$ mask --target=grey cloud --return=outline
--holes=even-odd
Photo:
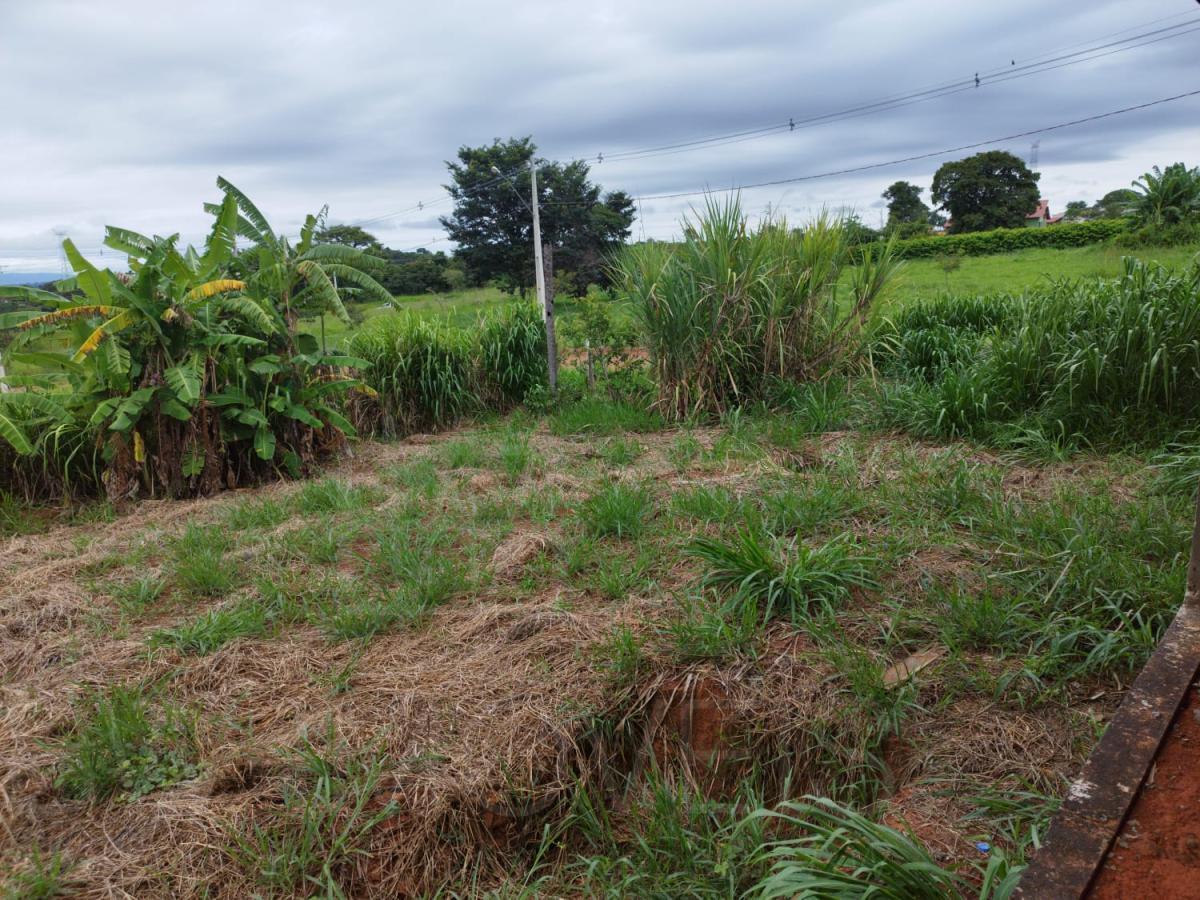
[[[0,160],[0,265],[26,268],[57,256],[53,229],[63,227],[85,248],[99,247],[105,221],[159,233],[177,230],[197,242],[208,228],[200,203],[214,197],[216,174],[228,176],[256,199],[279,228],[294,230],[305,215],[327,203],[337,221],[370,219],[442,197],[446,161],[462,146],[531,133],[545,156],[566,159],[665,144],[815,115],[998,68],[1166,16],[1200,15],[1200,8],[1183,0],[1050,5],[1041,0],[966,5],[959,0],[815,0],[811,2],[698,0],[485,3],[471,0],[416,5],[365,1],[335,5],[315,0],[157,4],[134,0],[117,8],[59,0],[0,2]],[[1183,91],[1193,84],[1199,32],[1131,52],[867,116],[702,151],[592,165],[603,186],[643,196],[775,180],[847,168],[1006,135]],[[1154,163],[1200,159],[1199,98],[1041,136],[1042,189],[1056,206],[1124,185]],[[849,175],[745,192],[747,210],[779,208],[795,219],[820,208],[855,208],[877,217],[883,187],[900,177],[928,187],[940,157]],[[437,238],[444,204],[371,223],[370,229],[395,247],[417,245]],[[694,198],[643,201],[635,236],[670,237]],[[1024,156],[1033,138],[1004,144]]]

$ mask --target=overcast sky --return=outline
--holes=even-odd
[[[954,0],[776,0],[630,0],[401,3],[255,0],[191,2],[0,0],[0,264],[10,272],[55,270],[58,265],[56,230],[67,233],[97,261],[105,223],[199,241],[207,228],[201,203],[215,199],[218,173],[245,189],[279,229],[293,234],[304,215],[328,203],[333,222],[358,222],[441,199],[446,160],[462,145],[532,134],[542,155],[553,159],[590,158],[809,118],[983,73],[980,88],[822,125],[701,150],[593,165],[593,177],[606,187],[642,196],[765,181],[858,166],[996,138],[1200,88],[1200,30],[1086,62],[1001,82],[986,74],[1175,25],[1200,27],[1196,0],[1009,0],[1000,4]],[[1053,209],[1124,186],[1153,164],[1200,163],[1200,96],[1041,136],[1038,168]],[[855,208],[868,224],[879,225],[884,187],[902,177],[927,188],[942,157],[849,175],[743,192],[743,203],[753,213],[770,205],[800,222],[822,206]],[[390,246],[405,248],[439,239],[443,203],[368,224]],[[670,237],[693,199],[644,200],[633,237]],[[1032,137],[998,145],[1027,158]]]

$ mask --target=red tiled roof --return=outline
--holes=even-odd
[[[1048,199],[1039,199],[1038,204],[1035,210],[1026,216],[1027,219],[1045,219],[1049,221],[1054,220],[1049,213]]]

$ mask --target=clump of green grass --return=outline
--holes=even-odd
[[[528,432],[509,431],[499,444],[497,452],[497,464],[510,483],[517,481],[530,466],[533,459],[533,453]]]
[[[601,452],[602,457],[607,465],[614,468],[620,468],[633,464],[644,452],[645,448],[638,441],[622,436],[618,436],[609,439],[602,445]]]
[[[611,684],[616,687],[627,687],[635,684],[647,672],[649,663],[644,641],[629,625],[618,625],[612,629],[606,637],[591,648],[591,653],[597,665],[606,675]]]
[[[103,800],[116,795],[132,800],[158,789],[195,777],[197,773],[197,751],[192,724],[182,712],[171,704],[154,705],[144,686],[112,686],[107,691],[91,693],[83,700],[75,728],[66,740],[55,783],[67,796],[84,799]]]
[[[225,520],[232,529],[239,530],[257,530],[274,528],[289,518],[291,514],[286,504],[270,497],[248,498],[233,505],[225,512]]]
[[[732,607],[726,604],[711,602],[711,596],[705,591],[695,596],[688,594],[680,598],[680,615],[669,622],[665,630],[671,639],[675,657],[683,664],[701,661],[726,662],[742,657],[755,657],[756,644],[761,632],[761,622],[757,608],[748,603]]]
[[[236,580],[235,566],[225,557],[231,543],[226,531],[217,526],[201,526],[189,523],[182,535],[175,540],[171,548],[172,556],[171,572],[176,583],[186,593],[195,597],[211,597],[220,595],[232,589]]]
[[[718,415],[768,396],[777,380],[811,381],[830,372],[856,353],[858,329],[874,301],[881,295],[899,265],[890,244],[862,252],[861,246],[852,251],[843,223],[823,214],[800,231],[774,219],[750,228],[737,198],[722,203],[711,199],[694,221],[685,222],[683,242],[675,244],[642,244],[627,248],[614,264],[619,289],[628,296],[645,341],[658,390],[658,406],[676,421],[699,415]]]
[[[703,447],[697,438],[692,433],[685,433],[678,436],[672,443],[668,449],[668,456],[672,464],[678,472],[684,472],[699,458],[703,451]]]
[[[748,818],[766,835],[784,835],[765,839],[753,858],[756,865],[769,867],[769,872],[746,895],[759,898],[895,896],[923,900],[973,896],[990,897],[998,882],[1007,880],[1006,888],[1010,892],[1016,877],[1008,878],[1007,864],[997,856],[987,867],[980,892],[969,878],[940,867],[927,850],[909,835],[873,821],[859,813],[826,798],[808,797],[797,803],[785,803],[777,810],[757,810]]]
[[[265,822],[255,822],[246,833],[233,833],[230,851],[236,862],[262,886],[273,894],[317,890],[323,896],[344,897],[350,885],[343,880],[352,864],[366,854],[370,834],[379,824],[398,813],[395,801],[376,806],[371,803],[381,784],[387,761],[384,756],[361,753],[342,759],[337,753],[331,729],[328,746],[323,750],[308,741],[294,754],[299,764],[299,784],[284,786],[280,804],[269,804],[270,818]]]
[[[1083,446],[1135,443],[1200,418],[1200,278],[1200,263],[1180,272],[1126,258],[1119,278],[1094,281],[1057,281],[1022,295],[979,299],[944,298],[908,309],[877,341],[873,352],[881,366],[908,379],[886,388],[878,406],[883,421],[923,435],[968,437],[1004,444],[1016,441],[1016,449],[1035,455],[1064,455]]]
[[[263,635],[269,627],[270,617],[268,608],[256,598],[247,598],[203,613],[174,627],[156,630],[149,639],[152,646],[171,647],[189,655],[207,655],[235,640]]]
[[[147,575],[133,580],[114,583],[109,586],[109,592],[122,612],[127,615],[139,615],[149,608],[161,597],[166,585],[165,578],[153,575]]]
[[[727,488],[721,486],[700,485],[678,492],[672,496],[671,503],[672,512],[676,515],[707,523],[725,522],[742,512],[738,497]]]
[[[700,789],[671,782],[662,777],[650,777],[641,794],[633,798],[627,815],[633,827],[618,829],[602,803],[580,787],[564,825],[584,847],[582,854],[564,867],[569,882],[604,886],[609,897],[744,897],[768,868],[755,854],[767,836],[761,819],[740,820],[739,809],[759,809],[762,799],[746,786],[729,804],[706,798]],[[565,893],[551,887],[549,893]]]
[[[360,375],[376,392],[381,415],[377,429],[390,436],[446,427],[454,423],[478,402],[472,387],[472,350],[470,333],[438,320],[420,319],[407,314],[376,318],[352,338],[348,348],[350,353],[369,363]]]
[[[427,458],[421,458],[392,466],[384,471],[384,479],[398,487],[416,494],[431,497],[437,493],[439,485],[439,477],[438,472],[432,461]]]
[[[597,537],[637,538],[643,533],[650,510],[651,496],[643,488],[630,486],[621,482],[610,482],[583,502],[580,514],[585,528],[590,535]]]
[[[752,604],[766,621],[777,616],[806,617],[812,614],[814,606],[831,615],[838,603],[848,595],[851,588],[870,588],[876,586],[870,572],[874,561],[862,555],[853,541],[846,537],[839,537],[817,547],[810,547],[797,541],[782,543],[769,535],[755,529],[741,529],[731,541],[698,537],[689,548],[689,553],[708,565],[702,583],[729,597],[732,605]]]
[[[610,435],[625,432],[654,432],[666,427],[662,416],[637,403],[630,401],[613,401],[596,397],[586,397],[562,407],[551,416],[549,426],[551,433],[561,436],[583,434]]]
[[[488,457],[484,444],[478,437],[472,436],[448,441],[440,446],[440,454],[445,466],[451,469],[472,468],[479,468],[486,464]]]
[[[34,846],[24,867],[11,873],[0,887],[4,900],[51,900],[58,897],[67,897],[71,894],[70,873],[72,867],[59,850],[47,855]]]
[[[358,509],[375,502],[379,499],[376,491],[364,485],[353,485],[336,477],[307,482],[295,496],[293,501],[295,509],[300,513],[306,515],[341,512]]]

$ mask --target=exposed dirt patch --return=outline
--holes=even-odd
[[[1153,765],[1151,772],[1108,856],[1089,897],[1095,900],[1119,900],[1139,896],[1152,884],[1154,896],[1184,900],[1200,897],[1200,688],[1193,686],[1182,704]]]

